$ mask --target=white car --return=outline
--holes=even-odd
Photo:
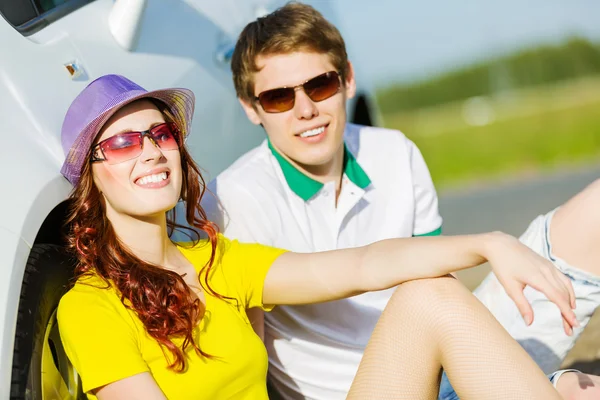
[[[111,72],[125,75],[149,90],[166,87],[185,87],[194,90],[197,100],[193,131],[188,142],[195,158],[206,171],[206,178],[213,177],[264,137],[264,132],[248,123],[236,99],[228,63],[237,35],[248,22],[282,5],[283,1],[249,0],[20,0],[0,1],[0,112],[0,132],[5,144],[0,147],[0,161],[4,175],[0,200],[2,210],[0,227],[0,399],[65,399],[82,397],[78,378],[63,352],[55,318],[56,305],[68,286],[72,273],[72,262],[64,256],[62,231],[67,206],[65,201],[72,187],[59,172],[64,157],[60,142],[62,119],[71,101],[94,78]],[[369,124],[379,119],[367,80],[360,77],[360,65],[356,65],[360,94],[348,105],[353,122]],[[340,19],[333,3],[314,0],[315,7],[336,24]]]

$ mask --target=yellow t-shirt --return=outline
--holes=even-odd
[[[238,299],[239,305],[219,299],[205,292],[206,308],[204,317],[193,333],[201,349],[216,358],[209,359],[198,356],[190,346],[187,351],[187,370],[180,374],[167,369],[168,364],[160,345],[146,333],[143,325],[135,313],[124,306],[117,291],[109,287],[98,277],[82,277],[61,300],[58,309],[58,324],[65,351],[82,378],[83,388],[91,400],[97,398],[89,391],[142,372],[150,372],[165,395],[171,400],[204,399],[268,399],[266,389],[267,355],[264,345],[254,332],[245,312],[246,308],[255,307],[270,308],[262,304],[263,285],[268,269],[283,250],[255,244],[242,244],[219,236],[216,261],[209,279],[210,286],[221,295]],[[192,248],[179,248],[199,272],[210,257],[210,242],[203,241]]]

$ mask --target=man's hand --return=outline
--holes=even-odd
[[[562,316],[564,329],[567,335],[573,335],[573,327],[580,327],[573,311],[576,307],[574,291],[570,280],[548,260],[542,257],[513,237],[504,233],[494,232],[495,236],[486,250],[485,256],[490,263],[495,274],[509,296],[515,303],[527,325],[531,324],[534,318],[533,311],[523,292],[525,286],[530,286],[544,294],[547,298],[558,306]]]

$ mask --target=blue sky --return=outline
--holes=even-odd
[[[356,63],[360,62],[362,71],[370,75],[376,85],[380,87],[394,81],[404,81],[417,79],[497,54],[508,52],[514,49],[540,43],[556,43],[571,35],[578,35],[600,42],[600,0],[415,0],[411,1],[397,0],[317,0],[312,2],[318,9],[320,2],[334,1],[343,19],[337,22],[349,45],[350,58]]]

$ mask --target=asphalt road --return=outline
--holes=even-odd
[[[583,169],[573,170],[508,182],[497,183],[465,189],[440,193],[440,210],[444,220],[443,226],[445,234],[477,233],[495,230],[500,230],[517,236],[521,234],[536,216],[547,212],[560,205],[600,176],[600,165]],[[565,361],[564,365],[569,366],[600,375],[600,313],[594,317]],[[487,265],[458,273],[459,277],[469,288],[474,289],[489,271]]]

